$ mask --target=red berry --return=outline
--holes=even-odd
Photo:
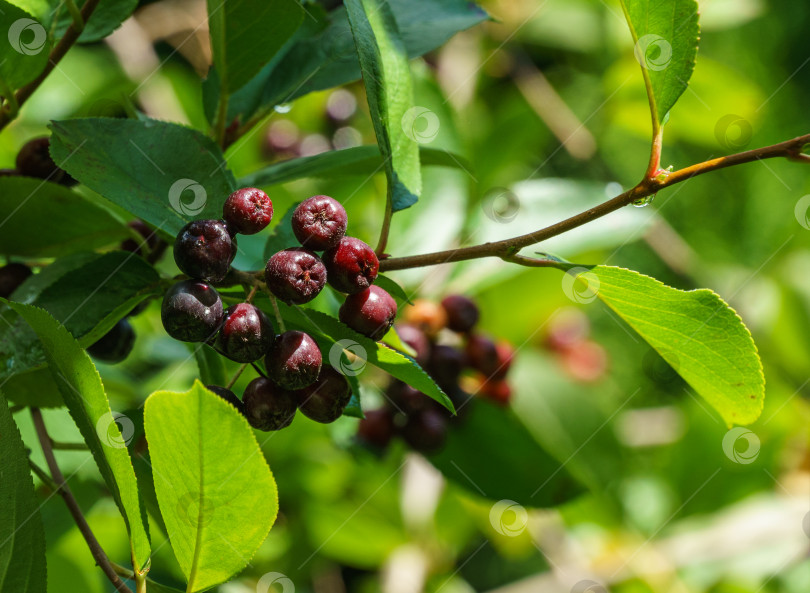
[[[267,371],[272,380],[286,389],[295,390],[309,386],[317,380],[322,365],[322,356],[317,344],[308,334],[298,331],[286,331],[275,338],[274,342],[265,360]]]
[[[20,263],[10,263],[0,268],[0,297],[5,298],[9,298],[14,291],[33,273],[29,267]]]
[[[569,347],[560,354],[563,368],[576,380],[586,382],[592,382],[601,378],[607,370],[608,358],[607,353],[601,345],[591,340],[583,340]]]
[[[161,309],[161,318],[166,332],[174,339],[186,342],[203,342],[214,336],[223,321],[223,305],[219,295],[215,289],[208,284],[202,281],[190,279],[176,283],[169,289],[164,298]]]
[[[343,237],[336,246],[326,251],[323,255],[323,260],[328,273],[328,282],[338,291],[351,294],[360,292],[370,287],[376,278],[379,266],[379,261],[372,248],[361,240],[351,237]]]
[[[346,378],[332,367],[327,365],[321,367],[321,371],[316,382],[309,386],[296,392],[298,403],[298,408],[304,415],[313,420],[322,423],[331,423],[341,416],[352,395],[351,388]]]
[[[224,222],[217,220],[197,220],[186,225],[177,236],[174,246],[174,258],[181,271],[193,278],[198,278],[213,282],[221,281],[227,275],[234,249],[232,241]]]
[[[289,304],[302,304],[310,301],[318,295],[325,284],[327,276],[326,268],[320,258],[311,251],[300,248],[290,248],[276,253],[268,260],[265,270],[265,278],[267,286],[276,297]]]
[[[483,335],[477,334],[469,337],[466,343],[465,350],[469,366],[482,373],[485,377],[489,378],[498,372],[499,366],[497,349],[495,343],[491,340]]]
[[[511,399],[512,393],[511,388],[507,382],[503,380],[497,380],[493,381],[484,381],[480,388],[480,393],[489,399],[503,405],[508,404]]]
[[[479,319],[480,315],[479,309],[475,303],[467,297],[460,295],[451,295],[444,298],[441,303],[447,315],[447,326],[450,330],[461,333],[466,333],[473,329]]]
[[[293,393],[275,384],[267,378],[259,377],[249,383],[243,394],[244,413],[250,425],[257,429],[264,431],[272,431],[279,430],[288,426],[292,423],[296,412],[296,399]]]
[[[329,249],[336,246],[344,236],[347,225],[347,215],[345,209],[337,200],[325,195],[316,195],[302,202],[294,211],[291,223],[294,234],[304,247],[317,251]]]
[[[379,340],[386,334],[393,324],[397,311],[397,305],[394,299],[382,288],[373,285],[369,288],[359,293],[348,295],[339,311],[339,320],[356,331],[374,340]]]
[[[410,324],[397,324],[395,329],[401,341],[412,348],[416,353],[414,358],[419,365],[423,367],[427,364],[430,354],[430,342],[424,332],[415,326]]]
[[[266,193],[260,189],[254,188],[242,188],[234,192],[226,199],[223,209],[223,216],[225,220],[235,231],[245,235],[256,234],[268,226],[272,219],[273,213],[272,201]]]
[[[228,307],[217,340],[218,347],[225,356],[237,362],[244,363],[254,362],[266,354],[272,344],[274,337],[273,327],[267,315],[262,311],[250,303],[241,303]]]
[[[407,307],[404,312],[404,320],[420,329],[431,337],[435,337],[446,325],[447,321],[447,317],[446,313],[442,307],[431,301],[424,299],[418,299],[413,302],[412,306]]]
[[[389,444],[394,433],[394,426],[393,417],[390,410],[383,408],[365,412],[365,417],[359,421],[357,437],[361,440],[376,447],[383,448]]]

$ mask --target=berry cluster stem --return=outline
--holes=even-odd
[[[810,156],[802,152],[810,142],[810,134],[806,134],[784,142],[698,163],[670,173],[666,178],[660,179],[646,177],[632,188],[611,199],[562,221],[533,232],[504,240],[437,252],[411,256],[384,259],[380,261],[380,271],[383,272],[429,266],[487,257],[497,257],[524,264],[513,257],[518,250],[554,237],[602,217],[636,201],[653,195],[663,189],[709,172],[746,163],[773,158],[785,158],[799,162],[810,162]]]

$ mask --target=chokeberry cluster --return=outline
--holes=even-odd
[[[267,194],[257,188],[244,188],[233,193],[225,201],[222,220],[198,220],[190,222],[179,233],[174,245],[174,258],[177,265],[189,278],[176,283],[164,296],[161,313],[164,327],[171,337],[186,342],[206,342],[227,358],[245,364],[263,360],[266,372],[248,384],[241,400],[232,392],[221,387],[212,390],[236,405],[254,427],[261,430],[278,430],[290,425],[297,410],[315,421],[329,423],[341,416],[351,397],[351,388],[346,378],[324,362],[318,345],[308,333],[291,330],[276,335],[273,324],[266,313],[250,302],[237,303],[226,309],[214,285],[226,278],[235,254],[237,234],[255,234],[266,228],[272,219],[273,205]],[[383,337],[393,324],[397,309],[396,302],[387,292],[373,284],[378,272],[379,262],[373,250],[359,239],[346,236],[347,214],[342,204],[328,196],[318,195],[301,202],[292,213],[292,231],[301,244],[281,250],[270,257],[265,268],[265,282],[270,295],[289,305],[299,305],[312,301],[327,284],[347,295],[340,309],[340,319],[354,330],[375,340]]]
[[[439,304],[426,300],[416,300],[405,314],[405,323],[395,326],[401,341],[411,348],[414,358],[449,396],[459,415],[454,418],[443,407],[423,393],[400,381],[392,381],[385,391],[386,401],[381,408],[366,412],[358,427],[358,439],[377,448],[385,448],[395,436],[400,436],[412,449],[425,453],[434,453],[442,448],[452,422],[463,420],[470,398],[481,397],[507,406],[511,397],[511,389],[506,379],[513,357],[513,348],[505,341],[496,341],[475,331],[480,315],[477,305],[470,299],[461,295],[450,295]]]

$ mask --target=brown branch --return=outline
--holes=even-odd
[[[88,545],[92,555],[96,562],[116,589],[123,593],[133,593],[119,577],[106,554],[103,550],[89,526],[75,498],[67,485],[55,458],[51,444],[52,442],[45,425],[40,410],[36,408],[31,408],[31,413],[36,432],[42,448],[44,456],[54,482],[57,486],[57,492],[64,500],[76,524]]]
[[[534,232],[512,238],[466,247],[412,256],[385,259],[380,262],[380,272],[421,267],[488,257],[511,258],[518,250],[556,236],[604,216],[636,201],[653,195],[663,189],[708,172],[755,161],[781,157],[800,162],[810,162],[810,158],[801,151],[810,143],[810,133],[784,142],[695,164],[658,178],[646,178],[629,190],[607,201],[564,220]]]
[[[15,96],[18,108],[19,109],[44,81],[76,42],[81,34],[81,30],[74,21],[68,28],[63,36],[50,53],[47,64],[43,70],[35,79],[16,91]],[[83,22],[86,24],[100,2],[100,0],[86,0],[80,12]],[[4,110],[0,114],[0,131],[15,118],[9,112]]]

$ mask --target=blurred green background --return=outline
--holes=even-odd
[[[291,579],[297,592],[459,591],[797,593],[810,591],[810,459],[808,455],[810,356],[810,224],[799,202],[810,190],[806,167],[774,159],[705,175],[662,192],[647,208],[628,208],[537,247],[581,264],[614,264],[643,272],[679,288],[712,287],[738,311],[752,332],[763,360],[767,383],[765,410],[751,429],[760,448],[752,463],[739,463],[722,448],[728,427],[642,341],[599,301],[579,306],[564,295],[559,271],[516,267],[494,259],[391,274],[415,297],[435,299],[457,291],[475,298],[481,307],[483,330],[518,347],[511,407],[532,435],[590,488],[585,495],[554,509],[510,508],[493,520],[493,502],[475,483],[445,481],[433,466],[398,443],[379,456],[354,442],[357,419],[345,418],[326,428],[300,417],[288,430],[258,436],[279,485],[281,514],[267,540],[239,579],[218,589],[224,593],[253,592],[261,575],[276,571]],[[650,123],[642,79],[620,6],[611,0],[502,0],[481,2],[495,20],[454,37],[444,48],[413,62],[417,104],[437,114],[438,134],[427,146],[453,151],[467,159],[463,169],[425,168],[423,197],[416,206],[395,216],[388,252],[407,255],[512,236],[546,225],[613,196],[640,180],[648,159]],[[810,4],[761,0],[712,0],[701,3],[701,42],[694,77],[667,124],[662,166],[681,167],[710,158],[784,140],[807,132],[806,98],[810,92]],[[43,122],[64,117],[125,114],[130,100],[151,116],[205,128],[198,75],[184,55],[162,40],[153,46],[137,36],[151,25],[145,18],[118,31],[109,43],[77,47],[0,138],[0,166],[11,166],[21,143],[46,131]],[[314,93],[279,108],[268,121],[229,149],[227,159],[238,178],[277,160],[375,141],[361,83],[340,90]],[[139,336],[134,354],[121,366],[98,365],[114,408],[137,418],[146,395],[157,389],[187,390],[199,372],[189,350],[163,333],[156,303],[133,321]],[[351,234],[373,242],[382,219],[385,179],[370,171],[268,187],[278,216],[299,199],[324,192],[347,204]],[[49,591],[110,591],[57,496],[42,508],[48,543]],[[127,561],[126,531],[88,453],[58,452],[60,462],[105,550],[119,564]],[[152,577],[179,587],[183,578],[154,516]],[[263,237],[241,237],[238,268],[262,268]],[[80,438],[66,410],[44,412],[55,439],[69,441]],[[549,339],[568,330],[587,334],[572,355],[549,349]],[[370,371],[362,376],[364,408],[374,407],[386,380]],[[35,460],[43,462],[26,414],[16,416]],[[540,472],[509,478],[539,488],[554,477]],[[508,437],[487,446],[521,456]],[[162,272],[175,273],[171,258],[163,258]],[[336,310],[337,301],[319,304]]]

